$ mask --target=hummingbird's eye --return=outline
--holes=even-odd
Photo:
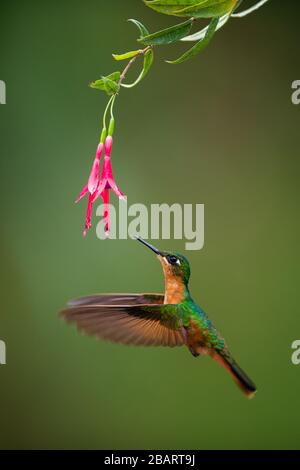
[[[172,255],[171,255],[167,257],[168,262],[173,265],[180,265],[180,261],[179,260],[176,256]]]

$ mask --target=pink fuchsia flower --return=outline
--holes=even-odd
[[[89,177],[88,181],[77,198],[75,202],[79,202],[87,193],[89,193],[87,210],[86,213],[86,218],[84,232],[85,237],[87,232],[91,227],[91,222],[92,208],[96,191],[100,181],[100,163],[102,152],[103,152],[104,144],[100,143],[97,148],[95,157]]]
[[[100,143],[97,148],[96,154],[87,184],[84,186],[81,192],[77,198],[75,202],[79,202],[87,193],[94,194],[98,186],[100,178],[100,161],[104,146],[103,143]]]
[[[103,217],[105,221],[105,231],[108,237],[110,227],[109,206],[109,202],[110,196],[109,191],[111,190],[121,199],[125,199],[124,194],[120,190],[115,181],[113,174],[111,162],[111,155],[113,143],[113,139],[110,134],[105,140],[104,151],[104,157],[102,169],[101,176],[97,189],[92,198],[91,204],[93,204],[98,197],[102,197],[104,205],[104,212]]]

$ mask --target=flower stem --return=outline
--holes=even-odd
[[[111,102],[110,113],[111,119],[114,119],[114,112],[113,114],[114,104],[117,96],[116,93],[113,97],[113,98]]]
[[[100,143],[103,143],[105,139],[107,130],[106,123],[107,114],[110,107],[115,98],[115,95],[113,95],[109,100],[105,109],[103,116],[103,127],[100,140]]]
[[[147,46],[145,49],[141,50],[140,50],[139,54],[133,57],[128,63],[124,69],[120,77],[119,84],[118,82],[119,86],[120,86],[126,77],[127,74],[132,65],[133,65],[139,56],[143,56],[150,48],[151,50],[151,46]]]
[[[111,99],[110,112],[110,120],[108,134],[110,136],[112,136],[114,131],[115,126],[115,122],[113,110],[115,101],[117,96],[117,94],[114,94],[112,100]]]
[[[114,115],[114,106],[116,98],[117,98],[118,92],[113,94],[109,100],[104,113],[103,118],[103,128],[100,142],[104,143],[106,136],[107,132],[106,121],[108,111],[110,108],[110,115],[111,117],[109,125],[108,135],[112,135],[114,131],[115,122]],[[129,70],[139,56],[143,56],[152,46],[147,46],[146,48],[140,51],[138,55],[134,57],[128,62],[121,75],[118,84],[120,89],[121,85],[127,74]]]

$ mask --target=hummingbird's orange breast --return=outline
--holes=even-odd
[[[174,275],[172,269],[163,257],[159,256],[159,259],[162,265],[164,274],[165,282],[165,293],[164,304],[179,304],[184,300],[185,296],[185,287],[182,281],[181,277]]]
[[[177,304],[181,303],[184,299],[184,287],[181,282],[177,282],[179,281],[175,278],[170,278],[165,280],[166,284],[165,293],[164,303],[167,304]]]

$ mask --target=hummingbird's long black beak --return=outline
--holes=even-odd
[[[140,237],[136,237],[136,240],[140,242],[144,245],[150,249],[155,253],[158,255],[161,255],[161,252],[155,248],[155,247],[144,240]]]

